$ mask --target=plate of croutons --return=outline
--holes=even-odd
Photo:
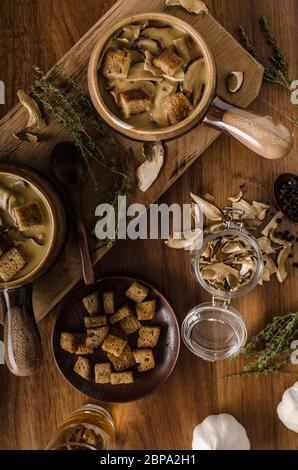
[[[115,403],[137,400],[150,393],[168,378],[175,366],[178,357],[180,345],[180,336],[179,327],[173,309],[165,298],[157,289],[145,282],[126,277],[112,277],[98,280],[93,286],[84,286],[76,292],[61,306],[61,310],[53,329],[52,340],[54,358],[58,368],[67,381],[80,391],[92,398],[102,401]]]

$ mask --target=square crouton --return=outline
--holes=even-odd
[[[126,384],[130,384],[134,382],[134,379],[133,372],[129,371],[125,372],[120,372],[112,373],[111,376],[111,384],[114,385]]]
[[[156,309],[156,300],[150,300],[152,301],[147,301],[140,303],[137,304],[136,307],[137,316],[138,320],[151,320],[154,318]]]
[[[43,221],[41,212],[39,206],[36,202],[32,202],[22,206],[14,208],[14,217],[17,225],[20,231],[24,231],[33,227],[42,225]]]
[[[78,346],[76,351],[75,352],[76,355],[89,355],[94,353],[93,348],[87,346],[86,341],[87,338],[84,334],[83,336],[83,343],[79,345]]]
[[[107,321],[107,317],[104,315],[99,315],[101,316],[85,317],[84,316],[84,321],[86,329],[91,328],[95,328],[99,327],[106,326],[108,322]]]
[[[119,324],[120,323],[116,323],[116,324],[110,326],[110,330],[109,328],[110,334],[117,336],[126,340],[128,339],[128,337],[124,332]]]
[[[111,364],[109,363],[101,363],[95,365],[95,383],[100,384],[107,384],[111,382]]]
[[[5,252],[4,254],[0,259],[0,276],[4,282],[9,281],[15,277],[25,266],[27,264],[25,260],[22,255],[16,247],[14,247]]]
[[[141,328],[141,324],[137,318],[135,316],[131,315],[130,316],[125,318],[119,322],[121,328],[124,332],[125,334],[129,335],[134,333]]]
[[[127,344],[127,340],[124,339],[113,335],[109,334],[105,340],[102,346],[102,348],[105,352],[114,354],[118,358],[122,353],[124,349]]]
[[[147,296],[149,291],[146,287],[137,282],[133,282],[132,284],[126,292],[126,296],[130,299],[137,303],[143,302]]]
[[[160,336],[161,328],[158,326],[142,326],[139,331],[138,344],[138,348],[154,348],[157,344]]]
[[[100,305],[99,296],[97,292],[95,292],[87,296],[82,299],[82,302],[87,312],[91,315],[95,315],[100,313]]]
[[[80,334],[76,334],[64,332],[62,332],[60,336],[60,345],[61,349],[70,353],[76,353],[77,350],[79,346],[83,343],[83,339],[84,335]]]
[[[192,110],[192,106],[187,97],[182,93],[180,92],[166,97],[162,99],[162,104],[167,114],[170,123],[173,125],[183,120],[189,115]]]
[[[128,51],[119,49],[109,49],[105,55],[103,71],[103,75],[108,78],[115,79],[126,79],[128,76],[129,70],[132,60],[130,55]]]
[[[117,310],[117,312],[109,317],[109,321],[112,325],[117,323],[121,320],[133,314],[132,313],[132,312],[128,305],[124,305],[124,306]]]
[[[104,312],[106,315],[113,314],[115,311],[115,302],[114,293],[110,291],[103,293],[103,298]]]
[[[124,117],[128,119],[132,116],[147,112],[151,109],[151,100],[149,96],[145,91],[138,89],[129,90],[124,92],[119,93],[120,104],[123,112]]]
[[[145,372],[154,368],[155,368],[155,362],[153,353],[151,349],[138,349],[133,351],[134,358],[137,364],[138,363],[139,364],[138,369],[139,372]]]
[[[117,357],[110,353],[108,353],[108,359],[110,360],[114,367],[116,371],[122,371],[126,370],[135,365],[135,361],[130,346],[127,344],[120,357]]]
[[[161,54],[154,59],[153,62],[154,65],[159,68],[167,75],[172,77],[180,69],[182,68],[183,64],[183,59],[170,49],[169,48],[165,48],[161,53]]]
[[[94,349],[99,348],[103,343],[109,332],[109,326],[105,326],[103,327],[91,329],[87,329],[87,335],[85,339],[85,343],[86,347]]]
[[[79,375],[83,378],[87,380],[90,380],[91,378],[92,367],[91,362],[89,359],[81,357],[78,357],[73,370],[74,370],[75,373]]]

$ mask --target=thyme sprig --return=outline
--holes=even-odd
[[[251,42],[245,29],[243,26],[238,27],[242,44],[246,50],[264,66],[264,80],[271,83],[276,84],[284,88],[289,92],[291,92],[291,81],[289,78],[289,63],[276,38],[275,37],[270,24],[268,20],[263,16],[260,20],[260,24],[268,43],[272,49],[272,53],[269,58],[269,60],[265,60],[257,51]]]
[[[97,115],[89,98],[84,91],[75,83],[73,79],[64,73],[59,67],[55,67],[51,73],[46,75],[36,66],[33,67],[37,75],[35,82],[31,90],[34,96],[42,105],[46,114],[54,119],[66,129],[70,132],[72,138],[74,143],[79,150],[91,177],[95,188],[97,189],[97,182],[95,176],[92,171],[90,163],[93,159],[97,164],[116,175],[126,179],[125,169],[120,168],[119,161],[123,163],[123,152],[119,147],[111,135],[108,135]],[[108,158],[102,149],[105,145],[109,147]],[[101,143],[101,147],[97,142],[99,139]]]
[[[251,339],[245,348],[242,353],[245,357],[253,359],[244,368],[244,373],[240,375],[248,375],[265,376],[279,372],[285,365],[289,364],[292,352],[291,347],[292,342],[298,339],[298,313],[291,313],[284,316],[278,316],[259,333]]]

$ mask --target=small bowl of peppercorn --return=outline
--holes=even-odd
[[[274,197],[276,205],[280,211],[282,211],[285,216],[292,221],[298,222],[298,176],[294,174],[290,173],[283,173],[277,177],[274,183]]]

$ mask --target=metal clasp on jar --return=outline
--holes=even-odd
[[[218,296],[218,297],[213,295],[212,298],[212,305],[215,307],[220,307],[226,309],[230,306],[231,300],[231,298],[226,296],[227,297],[222,297]]]
[[[225,228],[228,229],[236,229],[240,231],[244,228],[244,222],[243,220],[244,212],[243,210],[229,207],[225,207],[222,211],[223,216],[222,217],[222,222]]]

